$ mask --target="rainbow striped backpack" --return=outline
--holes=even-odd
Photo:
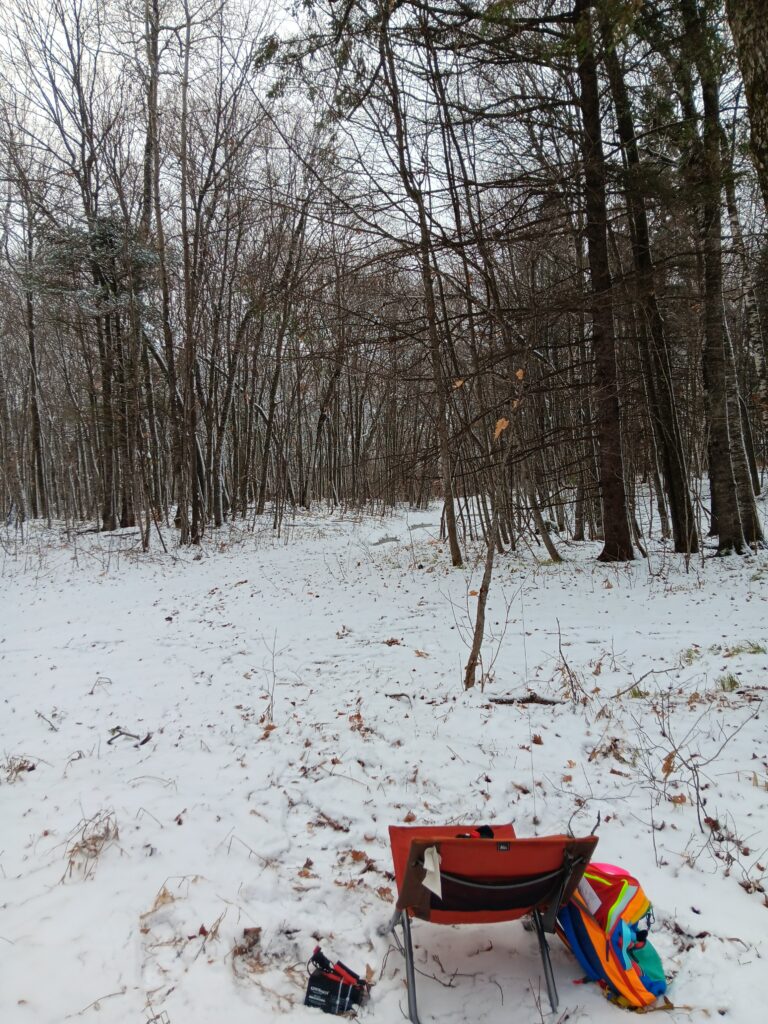
[[[619,1005],[634,1009],[647,1007],[666,992],[667,984],[661,960],[647,937],[653,918],[652,906],[638,881],[619,866],[591,862],[573,896],[558,914],[558,934],[575,955],[586,975],[585,979],[599,983],[608,998]]]

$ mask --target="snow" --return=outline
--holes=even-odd
[[[460,683],[482,564],[478,548],[466,570],[450,569],[436,508],[379,519],[336,514],[298,516],[275,538],[268,521],[218,532],[200,552],[157,550],[142,556],[131,532],[97,536],[34,529],[23,543],[10,532],[3,539],[0,638],[0,1021],[17,1024],[141,1022],[163,1009],[172,1024],[318,1021],[319,1011],[302,1007],[307,960],[315,944],[376,982],[361,1020],[399,1022],[406,1008],[402,957],[377,930],[392,914],[394,889],[386,826],[396,822],[514,823],[518,834],[590,833],[600,813],[598,860],[622,864],[639,877],[655,906],[654,940],[672,977],[670,1021],[755,1021],[755,1006],[768,997],[766,879],[768,851],[768,749],[760,701],[768,683],[766,612],[768,558],[684,560],[653,542],[649,560],[618,567],[595,563],[596,545],[561,545],[567,563],[551,566],[537,547],[506,555],[497,563],[489,606],[490,636],[484,650],[487,685],[465,693]],[[549,1015],[534,935],[518,924],[443,929],[415,921],[416,956],[422,1021],[464,1022],[502,1014],[523,1022],[545,1020],[618,1022],[626,1012],[609,1005],[594,986],[574,985],[580,971],[559,940],[551,943],[561,1011]],[[560,704],[494,704],[490,698],[522,696],[531,690]],[[251,952],[242,949],[244,927],[262,929]]]

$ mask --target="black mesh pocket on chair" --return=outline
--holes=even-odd
[[[523,877],[512,882],[484,881],[441,872],[442,899],[431,893],[430,908],[438,911],[474,912],[505,911],[533,907],[547,902],[557,891],[563,875],[562,868],[545,874]]]

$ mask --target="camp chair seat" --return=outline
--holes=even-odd
[[[563,835],[519,839],[511,825],[493,826],[493,837],[471,835],[475,826],[393,826],[389,829],[398,895],[395,913],[389,925],[390,932],[399,924],[403,932],[403,950],[405,958],[409,1016],[413,1024],[419,1024],[410,918],[417,918],[437,924],[497,923],[511,921],[530,914],[537,936],[547,989],[553,1011],[557,1010],[557,992],[545,933],[554,933],[557,912],[570,898],[578,884],[597,844],[597,837],[576,838]],[[435,847],[440,859],[440,897],[423,884],[426,874],[424,864],[425,850]]]

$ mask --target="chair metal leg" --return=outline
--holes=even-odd
[[[393,933],[396,926],[400,921],[401,912],[396,909],[392,916],[386,925],[380,925],[376,932],[382,937],[385,937],[390,934]]]
[[[562,877],[556,897],[550,901],[547,909],[541,920],[546,933],[555,933],[557,916],[562,905],[564,895],[570,884],[574,874],[583,872],[584,866],[584,858],[571,858],[567,853],[564,860]]]
[[[549,948],[544,930],[542,919],[539,910],[535,909],[532,916],[538,940],[547,990],[550,1003],[553,1012],[556,1012],[558,1007],[558,998],[550,956]]]
[[[403,932],[408,1004],[408,1014],[412,1024],[421,1024],[418,1014],[416,998],[416,983],[410,920],[406,909],[400,913],[400,921]]]

